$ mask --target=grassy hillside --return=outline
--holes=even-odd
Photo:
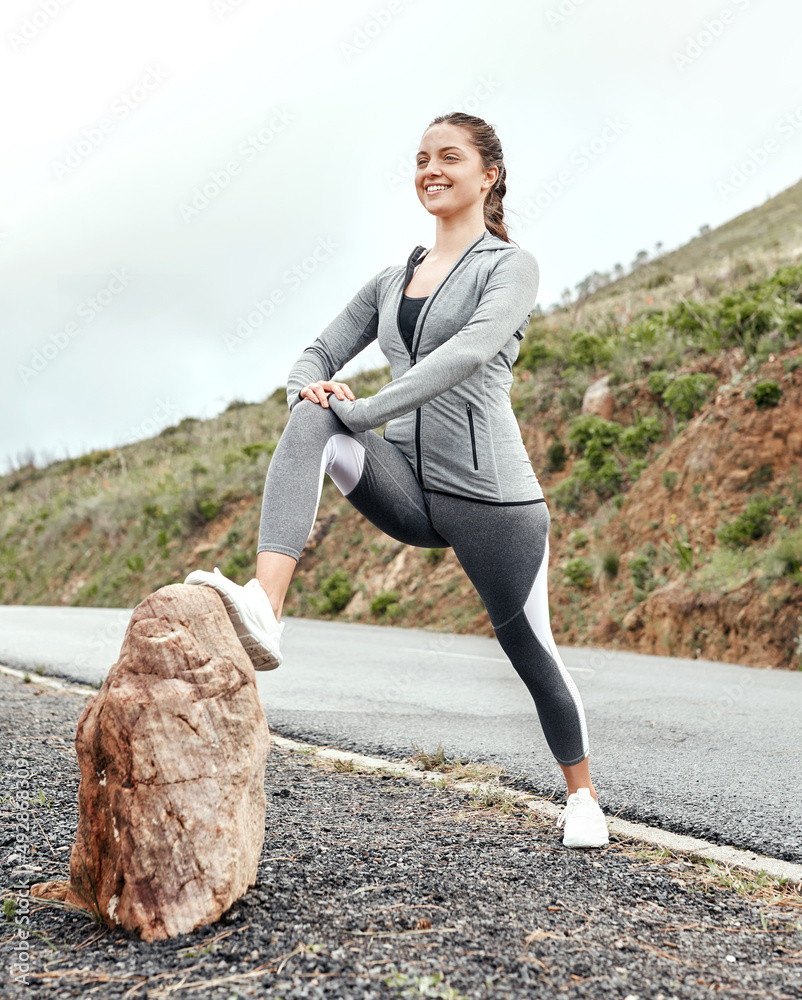
[[[791,668],[802,668],[802,480],[802,253],[802,184],[763,205],[651,264],[547,316],[535,316],[520,349],[511,399],[552,515],[549,590],[556,641]],[[282,388],[260,404],[232,403],[225,413],[206,422],[189,418],[145,441],[36,468],[29,464],[0,478],[0,603],[132,607],[163,584],[181,581],[190,569],[218,567],[242,584],[253,575],[262,489],[271,454],[289,416]],[[486,612],[451,551],[407,547],[382,534],[356,512],[326,477],[318,519],[290,589],[285,613],[493,635]],[[358,395],[371,395],[390,378],[386,367],[347,380]]]

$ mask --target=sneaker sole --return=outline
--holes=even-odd
[[[250,658],[255,670],[264,671],[275,669],[281,664],[282,660],[281,654],[266,646],[251,633],[247,625],[242,619],[239,610],[227,591],[217,586],[213,580],[202,580],[199,584],[211,587],[219,594],[225,606],[239,639]]]
[[[599,839],[598,841],[595,840],[590,843],[586,840],[578,842],[563,839],[563,847],[606,847],[610,842],[610,838],[605,836],[604,840]]]
[[[577,838],[567,839],[564,837],[562,842],[564,846],[572,848],[597,848],[609,845],[609,836],[606,830],[604,834],[600,834],[596,837],[592,837],[584,839]]]

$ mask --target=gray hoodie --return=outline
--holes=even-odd
[[[545,497],[529,459],[509,397],[514,363],[537,297],[540,269],[532,253],[498,238],[487,230],[469,245],[424,303],[417,322],[410,352],[398,327],[402,295],[426,250],[416,246],[405,265],[388,266],[369,281],[301,355],[288,374],[287,395],[291,410],[300,400],[300,389],[312,382],[329,379],[376,338],[390,365],[392,380],[371,397],[350,401],[327,395],[332,410],[352,432],[362,432],[385,424],[384,438],[397,446],[408,459],[423,489],[495,504],[517,504],[541,501]]]

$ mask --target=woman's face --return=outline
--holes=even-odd
[[[438,123],[425,130],[417,156],[417,166],[415,178],[416,190],[420,201],[431,214],[442,217],[450,216],[464,212],[483,202],[489,189],[497,178],[499,168],[495,166],[485,171],[478,150],[472,145],[468,132],[463,128],[450,123]]]

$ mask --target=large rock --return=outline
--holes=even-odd
[[[78,832],[70,857],[71,887],[66,901],[98,911],[107,924],[137,932],[146,941],[170,937],[214,921],[255,882],[265,831],[264,773],[269,747],[269,730],[256,687],[254,669],[235,632],[219,595],[208,587],[176,584],[158,589],[134,609],[118,658],[100,690],[81,713],[75,741],[80,769]]]
[[[610,373],[590,384],[585,391],[581,407],[581,413],[597,415],[607,420],[611,420],[615,410],[614,398],[609,387]]]

